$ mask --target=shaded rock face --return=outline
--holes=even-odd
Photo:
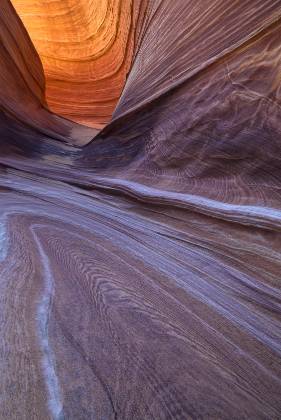
[[[280,278],[281,267],[280,68],[281,2],[272,0],[234,1],[151,0],[138,2],[120,1],[21,1],[2,0],[0,12],[0,258],[1,340],[0,419],[279,419],[281,414],[281,301]],[[94,126],[89,128],[68,119]]]

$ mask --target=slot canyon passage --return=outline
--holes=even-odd
[[[32,419],[155,419],[281,419],[281,0],[0,0],[0,309],[0,420]]]

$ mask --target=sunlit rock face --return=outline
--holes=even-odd
[[[281,2],[272,0],[235,1],[231,0],[153,0],[133,2],[129,14],[126,1],[120,9],[126,22],[135,22],[130,30],[116,18],[114,2],[108,9],[102,2],[70,1],[18,2],[27,31],[9,0],[1,0],[0,17],[0,316],[0,419],[164,419],[279,419],[281,411],[281,287],[280,283],[281,261],[281,131],[280,126]],[[61,95],[62,83],[52,90],[61,98],[59,115],[50,111],[48,84],[62,59],[60,34],[47,45],[52,36],[43,5],[53,13],[54,28],[61,18],[76,47],[66,52],[70,65],[77,66],[77,83],[81,84],[83,63],[74,59],[86,55],[77,38],[98,30],[102,17],[112,12],[112,23],[107,29],[125,34],[123,40],[131,51],[126,72],[110,122],[99,131],[62,118],[79,110],[79,118],[91,116],[94,126],[101,111],[97,103],[90,106],[86,90],[75,91],[75,78],[64,80],[68,95]],[[114,56],[89,41],[89,50],[100,51],[99,64],[106,57],[108,69],[117,65]],[[78,101],[87,102],[85,113],[77,106]],[[87,22],[81,34],[78,22],[80,18]],[[50,62],[45,62],[49,44],[52,51]],[[104,104],[110,97],[110,90],[104,90]],[[42,37],[34,38],[38,27],[42,28]],[[125,50],[119,41],[118,54]],[[62,74],[66,75],[68,66],[62,67]]]
[[[13,131],[14,124],[22,124],[22,132],[26,132],[26,136],[18,136],[15,132],[12,137],[14,142],[20,143],[30,141],[31,133],[35,133],[65,142],[78,143],[78,144],[88,142],[97,132],[97,130],[78,125],[50,112],[46,99],[46,86],[44,70],[39,56],[27,32],[12,6],[9,0],[4,0],[1,2],[0,25],[0,38],[1,42],[0,51],[0,84],[1,88],[0,103],[1,110],[3,113],[1,119],[11,118],[11,122],[8,126],[8,132]],[[7,146],[4,146],[4,152],[7,153]],[[4,126],[4,120],[1,125],[2,131]],[[39,144],[39,138],[35,142]]]
[[[49,108],[56,113],[74,121],[99,128],[109,121],[121,93],[130,65],[133,52],[135,26],[140,13],[141,1],[125,0],[76,0],[58,1],[40,0],[35,2],[31,0],[13,0],[12,2],[27,29],[42,62],[46,81],[46,100]]]

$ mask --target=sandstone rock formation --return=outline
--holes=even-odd
[[[0,104],[0,318],[1,340],[0,419],[279,419],[281,414],[281,284],[281,197],[280,130],[281,2],[276,0],[186,0],[108,1],[86,0],[50,1],[2,0],[0,12]]]
[[[46,98],[49,108],[56,113],[72,120],[99,128],[109,121],[121,93],[131,61],[135,38],[135,31],[137,22],[141,17],[145,2],[129,0],[110,0],[106,1],[96,0],[40,1],[35,2],[31,0],[14,0],[13,4],[26,27],[37,51],[42,61],[46,82]]]

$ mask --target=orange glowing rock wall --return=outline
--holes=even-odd
[[[1,0],[0,27],[0,84],[1,88],[0,103],[0,108],[3,113],[23,125],[23,127],[34,129],[36,133],[55,139],[80,144],[90,140],[97,132],[97,130],[76,124],[65,119],[49,111],[45,95],[45,79],[44,72],[40,58],[27,32],[12,6],[10,0]],[[19,141],[23,143],[23,138]]]
[[[46,82],[46,98],[48,106],[53,112],[72,120],[90,126],[99,128],[109,121],[119,97],[126,79],[126,75],[129,69],[133,52],[135,26],[145,2],[128,0],[80,0],[52,1],[40,0],[35,2],[31,0],[13,0],[12,2],[18,14],[22,20],[42,61]]]

